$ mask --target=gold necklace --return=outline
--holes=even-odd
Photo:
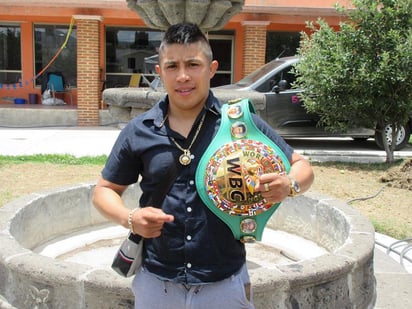
[[[194,136],[188,148],[186,149],[180,146],[172,136],[170,138],[174,143],[178,149],[179,149],[184,152],[179,157],[179,162],[183,165],[185,166],[190,164],[192,159],[191,158],[191,154],[190,150],[196,139],[201,129],[205,119],[206,114],[205,111],[198,126]]]

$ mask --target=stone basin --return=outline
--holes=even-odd
[[[137,115],[149,109],[159,101],[165,94],[164,90],[161,87],[154,89],[147,87],[134,88],[129,87],[127,88],[108,88],[103,91],[103,102],[108,106],[109,112],[115,121],[119,123],[125,123],[129,121]],[[231,100],[242,98],[248,98],[252,101],[257,113],[264,110],[266,106],[265,94],[254,91],[232,91],[225,89],[212,88],[214,95],[222,102],[227,102]]]
[[[113,253],[127,231],[110,226],[91,204],[91,197],[94,184],[81,184],[27,195],[0,208],[0,293],[13,307],[22,308],[133,308],[133,296],[130,289],[131,279],[121,278],[109,268]],[[374,230],[370,222],[357,211],[343,202],[313,192],[293,199],[285,200],[270,220],[262,242],[247,245],[248,261],[254,294],[254,301],[257,309],[285,308],[373,308],[375,297],[375,282],[373,268]],[[80,235],[84,238],[92,232],[100,236],[84,242],[84,248],[72,247],[66,243],[62,252],[46,253],[50,245]],[[126,190],[124,197],[127,206],[131,208],[135,205],[140,193],[137,185]],[[82,257],[83,252],[98,250],[91,260]],[[108,252],[104,247],[112,247]]]

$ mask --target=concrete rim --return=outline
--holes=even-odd
[[[0,254],[0,276],[7,279],[0,286],[0,294],[4,295],[14,305],[17,300],[16,289],[30,295],[48,295],[43,301],[64,296],[65,306],[81,308],[103,308],[110,303],[109,299],[116,299],[116,307],[120,304],[127,309],[133,302],[133,296],[130,289],[131,279],[123,279],[110,270],[94,269],[90,266],[55,260],[34,253],[29,249],[50,238],[50,234],[42,234],[41,229],[34,234],[34,224],[47,226],[57,233],[66,232],[64,223],[36,214],[39,207],[53,211],[56,205],[62,205],[63,212],[70,217],[67,210],[79,203],[86,204],[81,220],[76,220],[76,225],[73,230],[107,222],[91,205],[91,194],[94,184],[80,184],[28,195],[13,201],[0,208],[0,239],[3,249]],[[329,297],[326,291],[319,290],[320,286],[336,281],[335,288],[344,290],[350,285],[357,289],[345,296],[354,308],[365,308],[373,304],[375,297],[375,284],[373,270],[374,231],[370,222],[357,211],[342,202],[329,197],[311,193],[293,200],[289,199],[284,201],[281,208],[268,223],[268,227],[286,230],[290,230],[294,223],[289,220],[290,216],[315,209],[317,213],[312,222],[306,222],[308,228],[299,229],[302,237],[310,237],[313,230],[326,231],[324,222],[335,219],[334,225],[342,228],[338,234],[331,230],[316,241],[329,249],[330,253],[313,259],[309,259],[286,265],[277,265],[271,269],[261,266],[251,267],[250,273],[255,296],[255,308],[280,308],[275,305],[268,307],[268,303],[287,302],[309,302]],[[316,219],[324,209],[332,210],[333,216],[320,220]],[[125,200],[135,201],[139,193],[130,190],[131,194],[126,194]],[[99,291],[105,291],[104,298],[92,296]],[[301,296],[304,290],[309,291],[310,296]],[[25,223],[25,229],[21,229],[21,222]],[[314,282],[318,288],[313,287]]]

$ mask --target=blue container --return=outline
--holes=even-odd
[[[25,104],[26,102],[26,100],[22,98],[15,98],[14,101],[15,104]]]

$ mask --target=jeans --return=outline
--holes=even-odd
[[[226,279],[216,282],[198,285],[186,285],[169,281],[161,280],[143,268],[137,273],[133,281],[132,287],[135,298],[135,309],[232,309],[254,309],[253,304],[249,301],[251,294],[249,276],[245,264],[238,273]]]

